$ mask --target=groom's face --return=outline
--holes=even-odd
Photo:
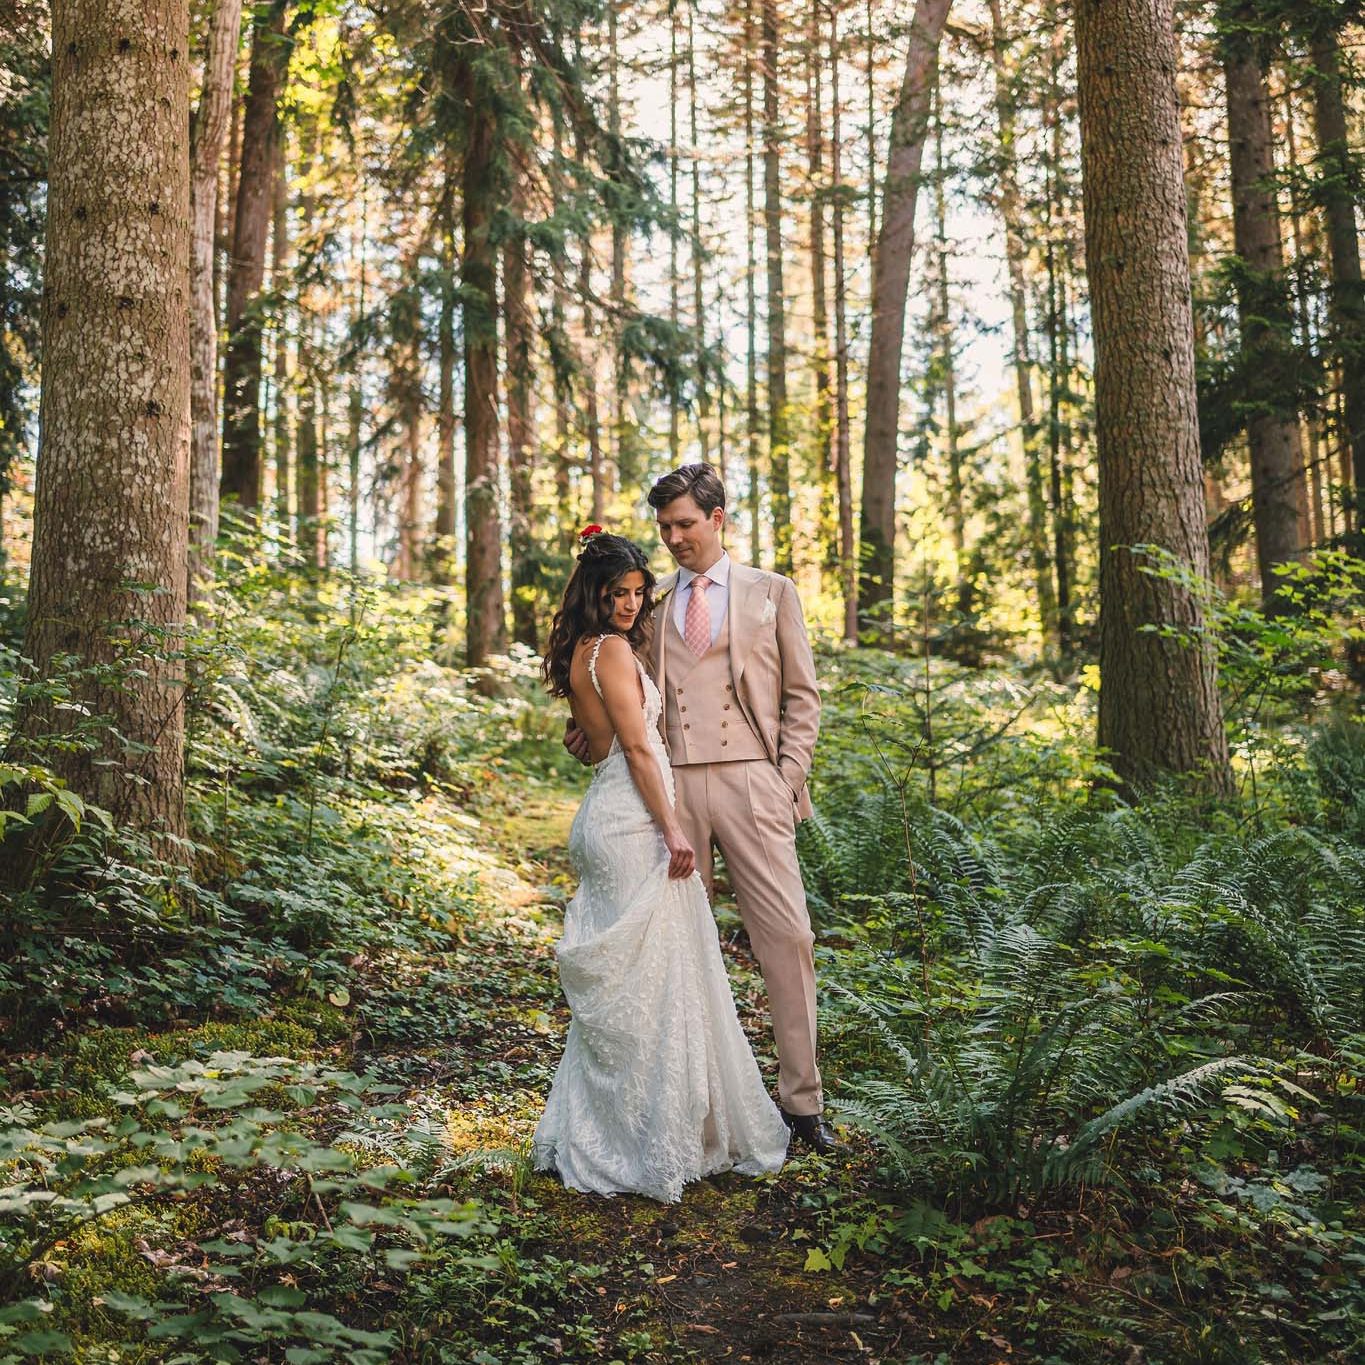
[[[663,543],[679,566],[695,572],[705,572],[719,559],[722,552],[720,536],[725,514],[723,508],[716,508],[709,514],[705,513],[691,495],[682,495],[657,510],[657,523]]]

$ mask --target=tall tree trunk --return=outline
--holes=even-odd
[[[313,318],[301,313],[295,368],[296,414],[296,473],[295,542],[305,563],[316,567],[320,520],[322,516],[317,364]]]
[[[1220,6],[1222,54],[1225,77],[1235,253],[1240,259],[1238,291],[1242,362],[1247,381],[1250,410],[1247,422],[1258,567],[1263,603],[1271,612],[1283,608],[1275,567],[1295,559],[1300,549],[1299,508],[1302,495],[1302,457],[1297,414],[1286,412],[1282,395],[1286,353],[1292,346],[1292,325],[1273,180],[1275,171],[1268,97],[1257,41],[1245,30],[1253,15],[1244,0]]]
[[[570,374],[572,366],[568,333],[567,249],[553,251],[551,259],[551,317],[548,342],[554,404],[555,457],[555,477],[558,508],[558,550],[566,558],[574,553],[577,524],[577,509],[572,476],[576,466],[572,447]],[[553,116],[553,136],[556,167],[562,163],[562,120],[556,112]],[[624,452],[624,406],[618,409],[617,442],[615,452],[619,471]],[[615,336],[617,352],[614,358],[618,378],[617,397],[625,392],[618,382],[623,373],[623,358],[620,351],[620,331]],[[613,272],[615,268],[615,245],[617,238],[613,233]],[[610,6],[614,34],[615,3]],[[558,184],[554,206],[558,208]]]
[[[455,278],[456,263],[453,195],[450,185],[451,169],[447,166],[447,190],[442,197],[439,214],[441,300],[438,327],[438,410],[437,501],[434,534],[433,579],[440,585],[454,584],[457,557],[456,528],[457,475],[455,455],[456,418],[454,396],[456,291]]]
[[[917,0],[911,24],[909,48],[900,94],[893,113],[881,218],[872,261],[872,322],[868,364],[861,522],[860,610],[875,616],[889,636],[891,626],[895,560],[895,503],[900,405],[901,360],[908,286],[914,242],[914,220],[932,93],[937,77],[939,43],[952,0]]]
[[[289,361],[289,326],[285,304],[290,282],[289,198],[288,161],[284,144],[281,139],[274,198],[272,237],[272,287],[276,300],[274,377],[276,394],[274,419],[275,517],[282,546],[290,543],[292,530],[290,489],[292,470],[291,410],[292,402],[292,378]],[[212,486],[216,497],[217,482]]]
[[[670,210],[669,239],[669,321],[675,335],[680,327],[679,214],[678,77],[678,16],[676,4],[669,4],[669,56],[668,60],[669,118],[669,206]],[[669,417],[668,440],[670,465],[676,467],[681,463],[680,396],[676,379],[669,385]]]
[[[1303,174],[1296,123],[1297,114],[1291,82],[1286,75],[1283,85],[1286,167],[1290,198],[1289,220],[1296,285],[1291,303],[1298,344],[1305,356],[1316,350],[1312,310],[1307,291],[1302,282],[1307,252],[1303,230]],[[1308,449],[1304,467],[1308,493],[1306,517],[1300,526],[1300,541],[1306,546],[1321,547],[1326,540],[1322,475],[1318,435],[1318,413],[1316,404],[1300,416],[1300,445],[1306,435]]]
[[[955,591],[954,609],[961,625],[970,614],[972,607],[972,592],[966,544],[966,517],[960,436],[957,414],[955,341],[950,297],[941,99],[935,98],[935,149],[934,210],[937,306],[934,327],[939,354],[938,368],[944,396],[944,442],[948,476],[948,505],[950,538],[954,553]]]
[[[352,327],[353,341],[347,369],[347,458],[348,468],[347,491],[347,527],[348,561],[352,575],[359,573],[359,526],[362,438],[364,409],[363,386],[363,327],[366,311],[368,252],[368,197],[364,181],[363,158],[357,148],[356,164],[360,195],[359,232],[358,250],[353,246],[355,257],[356,294]]]
[[[1349,529],[1365,540],[1365,294],[1353,192],[1353,162],[1348,142],[1338,31],[1329,25],[1313,34],[1311,45],[1316,140],[1321,171],[1316,187],[1326,220],[1332,279],[1330,306],[1335,340],[1341,359],[1341,407],[1343,418],[1343,464],[1348,464],[1353,493],[1346,501]]]
[[[532,476],[535,453],[532,407],[533,362],[531,318],[528,301],[529,274],[526,239],[519,234],[508,237],[503,246],[503,276],[506,355],[509,495],[509,552],[512,596],[511,609],[514,641],[538,650],[536,607],[537,581]],[[514,189],[511,205],[512,212],[520,217],[525,211],[519,183]]]
[[[329,532],[333,515],[334,482],[330,476],[334,469],[334,403],[336,388],[334,373],[328,365],[318,363],[316,380],[318,391],[318,513],[315,523],[315,538],[306,548],[311,557],[311,563],[318,569],[324,571],[330,567],[330,545]],[[328,300],[317,314],[317,341],[314,358],[323,356],[330,331],[330,315],[333,307]]]
[[[231,80],[227,154],[221,169],[215,219],[215,249],[213,285],[216,315],[220,322],[226,315],[226,285],[231,246],[231,228],[235,220],[240,161],[242,123],[245,106],[245,95],[237,96],[236,92],[242,59],[240,33],[238,50],[233,63],[233,75]]]
[[[704,273],[705,253],[703,247],[701,221],[701,175],[696,64],[695,17],[698,0],[690,0],[688,11],[688,58],[692,228],[691,233],[691,250],[693,285],[693,310],[696,353],[698,358],[696,379],[698,400],[697,429],[700,460],[710,462],[709,430],[710,416],[710,394],[706,352],[706,326],[704,292]],[[722,446],[722,482],[724,457]]]
[[[839,558],[833,442],[834,434],[833,395],[831,386],[825,227],[824,141],[823,118],[823,46],[821,40],[821,15],[823,0],[809,0],[806,58],[806,147],[810,194],[809,236],[812,301],[812,378],[815,425],[811,465],[819,492],[819,528],[823,565],[827,572],[837,569]]]
[[[1035,411],[1032,378],[1033,363],[1027,317],[1026,251],[1021,198],[1017,173],[1014,101],[1010,86],[1009,43],[1002,18],[1000,0],[989,0],[995,104],[999,139],[999,207],[1004,228],[1013,342],[1013,360],[1028,508],[1028,538],[1043,642],[1059,649],[1056,596],[1050,559],[1039,427]]]
[[[1173,0],[1076,0],[1076,29],[1087,261],[1095,341],[1101,588],[1099,737],[1124,785],[1135,790],[1164,772],[1198,772],[1217,791],[1231,786],[1213,646],[1204,640],[1201,599],[1178,582],[1144,573],[1133,546],[1156,544],[1202,579],[1209,568],[1199,448],[1185,198],[1177,95]]]
[[[226,325],[228,336],[224,362],[224,413],[221,488],[222,497],[235,497],[242,509],[257,510],[262,494],[262,447],[259,404],[262,363],[263,322],[260,295],[264,278],[267,235],[271,219],[279,131],[278,108],[293,44],[284,34],[288,0],[273,0],[255,19],[227,292]]]
[[[872,258],[877,238],[878,159],[877,154],[876,113],[877,59],[880,36],[877,32],[874,15],[874,0],[866,0],[864,36],[865,48],[865,69],[866,125],[865,130],[867,165],[866,212],[868,257]]]
[[[465,59],[458,60],[457,73],[466,126],[462,172],[462,278],[465,403],[467,664],[478,667],[505,648],[499,489],[500,452],[497,384],[497,298],[495,253],[489,237],[497,190],[495,167],[496,114]]]
[[[766,250],[768,349],[767,353],[770,507],[774,538],[774,566],[778,573],[791,575],[793,568],[793,536],[790,482],[790,416],[787,393],[785,303],[782,236],[780,82],[778,0],[760,0],[763,90],[764,213]]]
[[[209,23],[202,91],[194,122],[191,144],[191,422],[189,591],[192,600],[196,583],[209,572],[218,530],[217,315],[214,291],[215,237],[223,143],[230,118],[234,78],[241,34],[242,0],[215,0]]]
[[[608,473],[604,464],[597,384],[598,345],[596,319],[593,305],[592,272],[592,230],[588,228],[583,232],[579,261],[578,285],[581,313],[582,340],[577,366],[583,387],[585,425],[588,450],[588,471],[591,484],[591,516],[593,522],[601,522],[605,515]],[[577,140],[577,153],[581,163],[587,163],[589,152],[580,129]]]
[[[628,380],[623,341],[625,321],[627,231],[618,214],[613,214],[611,221],[611,272],[609,288],[613,350],[610,455],[621,485],[629,485],[637,476],[633,454],[628,454]],[[622,131],[619,82],[618,9],[623,0],[608,0],[608,129],[613,141],[620,138]],[[558,467],[567,486],[567,400],[565,396],[563,411],[564,439],[560,446],[561,456]],[[561,515],[561,530],[567,534],[565,548],[570,548],[574,528],[569,517]],[[562,281],[562,266],[556,261],[556,281]],[[561,495],[561,507],[566,506],[567,498]],[[561,412],[557,406],[557,424]]]
[[[412,234],[398,261],[398,277],[406,283],[391,300],[389,319],[391,346],[390,398],[401,433],[396,454],[399,477],[398,502],[398,539],[394,576],[403,581],[417,581],[423,568],[422,441],[423,388],[422,383],[423,323],[420,291],[412,282],[419,278],[421,259],[426,244],[422,232]]]
[[[842,181],[842,133],[841,126],[839,9],[831,5],[829,46],[832,95],[831,128],[832,239],[835,330],[835,468],[838,502],[840,577],[844,608],[842,637],[851,645],[858,641],[858,602],[857,549],[852,488],[849,395],[849,353],[847,319],[847,293],[844,240],[845,188]]]
[[[1070,254],[1064,250],[1058,263],[1058,230],[1053,217],[1061,194],[1059,182],[1063,151],[1064,128],[1060,74],[1067,37],[1055,0],[1051,1],[1047,15],[1054,34],[1050,45],[1046,114],[1049,136],[1045,194],[1046,206],[1046,264],[1049,392],[1048,441],[1049,496],[1053,523],[1053,561],[1056,577],[1057,642],[1060,659],[1066,661],[1075,649],[1072,595],[1074,555],[1072,506],[1071,423],[1063,411],[1063,396],[1068,393],[1071,380],[1069,316],[1066,301],[1066,271]]]
[[[423,515],[421,493],[423,479],[421,430],[422,418],[420,372],[417,367],[419,348],[413,343],[404,358],[405,372],[398,414],[403,432],[400,453],[401,477],[397,577],[403,581],[417,581],[421,575],[424,559],[422,543]]]
[[[51,676],[60,656],[74,656],[80,670],[72,700],[111,722],[93,747],[49,743],[43,757],[74,790],[134,827],[169,836],[183,836],[183,667],[170,659],[186,608],[190,434],[191,251],[187,0],[55,0],[51,10],[53,54],[42,344],[40,438],[25,652],[42,678]],[[78,709],[53,710],[50,701],[34,700],[19,719],[22,733],[46,738],[67,730]]]
[[[757,26],[755,22],[755,7],[760,0],[747,0],[745,11],[743,80],[744,94],[746,264],[746,417],[750,561],[755,567],[761,563],[761,489],[760,438],[757,374],[757,304],[756,199],[754,73]]]

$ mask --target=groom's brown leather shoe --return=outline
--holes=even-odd
[[[840,1152],[843,1146],[822,1114],[806,1115],[794,1115],[779,1107],[779,1111],[793,1135],[814,1151],[827,1155]]]

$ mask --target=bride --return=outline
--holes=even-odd
[[[624,538],[589,527],[552,627],[542,669],[551,694],[568,698],[575,723],[586,733],[594,762],[592,782],[571,826],[568,849],[581,883],[566,909],[564,931],[556,949],[561,984],[572,1011],[566,1046],[532,1144],[535,1169],[555,1170],[568,1188],[599,1193],[633,1192],[676,1203],[686,1182],[727,1169],[753,1174],[781,1169],[789,1131],[767,1092],[737,1016],[708,900],[673,805],[673,776],[659,728],[660,694],[635,655],[646,636],[654,581],[642,549]]]

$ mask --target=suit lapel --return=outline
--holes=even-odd
[[[762,580],[746,566],[731,562],[728,608],[730,627],[730,648],[732,677],[737,690],[755,638],[761,611],[761,601],[765,599]]]

